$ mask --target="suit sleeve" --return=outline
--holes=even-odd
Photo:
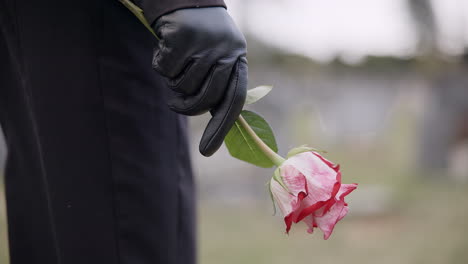
[[[156,19],[165,14],[174,11],[178,9],[188,8],[209,7],[222,7],[227,8],[223,0],[132,0],[136,5],[143,9],[146,19],[152,24]]]

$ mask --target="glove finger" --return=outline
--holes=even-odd
[[[169,107],[176,112],[187,115],[198,115],[203,113],[210,109],[211,109],[218,105],[224,94],[229,83],[231,74],[237,59],[238,58],[231,58],[229,59],[221,60],[213,66],[205,78],[201,88],[198,93],[192,96],[185,96],[181,94],[169,100]],[[194,76],[190,78],[196,77]]]
[[[168,79],[168,84],[170,88],[174,91],[183,94],[181,95],[189,96],[197,94],[201,89],[203,84],[209,76],[210,71],[212,71],[214,67],[215,61],[212,61],[207,58],[192,58],[180,74],[174,78]]]
[[[222,144],[225,137],[237,119],[241,112],[245,101],[247,89],[248,71],[247,61],[246,61],[245,57],[241,57],[236,63],[232,72],[226,93],[224,95],[223,101],[215,108],[211,112],[212,116],[204,132],[200,142],[199,149],[200,153],[205,156],[210,156],[216,152]]]

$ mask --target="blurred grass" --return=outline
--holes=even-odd
[[[468,199],[468,186],[464,185],[414,181],[408,184],[404,199],[399,199],[396,208],[390,208],[385,214],[368,216],[350,214],[337,225],[331,239],[324,241],[320,230],[311,235],[306,233],[305,226],[296,225],[289,236],[284,233],[284,224],[280,216],[271,217],[271,205],[264,203],[249,206],[231,207],[220,206],[206,202],[201,204],[200,217],[200,263],[207,264],[221,263],[225,264],[250,263],[254,264],[297,263],[390,263],[460,264],[468,263],[468,209],[465,203]],[[350,207],[353,211],[353,203],[350,198]]]

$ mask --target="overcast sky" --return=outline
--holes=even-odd
[[[230,12],[243,29],[274,46],[281,47],[291,52],[303,54],[322,61],[327,61],[339,55],[350,61],[355,61],[366,55],[387,55],[404,56],[414,52],[416,40],[414,36],[413,24],[406,7],[406,0],[226,0]],[[441,43],[443,49],[448,52],[455,53],[459,52],[464,44],[468,42],[468,0],[432,0],[440,32],[443,37]]]

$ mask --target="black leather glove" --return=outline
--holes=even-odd
[[[172,94],[168,104],[173,111],[186,115],[199,115],[209,111],[212,115],[201,139],[199,147],[200,153],[205,156],[210,156],[219,149],[225,137],[242,110],[246,95],[247,79],[246,40],[224,8],[220,7],[204,8],[182,9],[163,16],[156,20],[153,27],[160,40],[155,50],[153,60],[153,68],[167,78]]]

